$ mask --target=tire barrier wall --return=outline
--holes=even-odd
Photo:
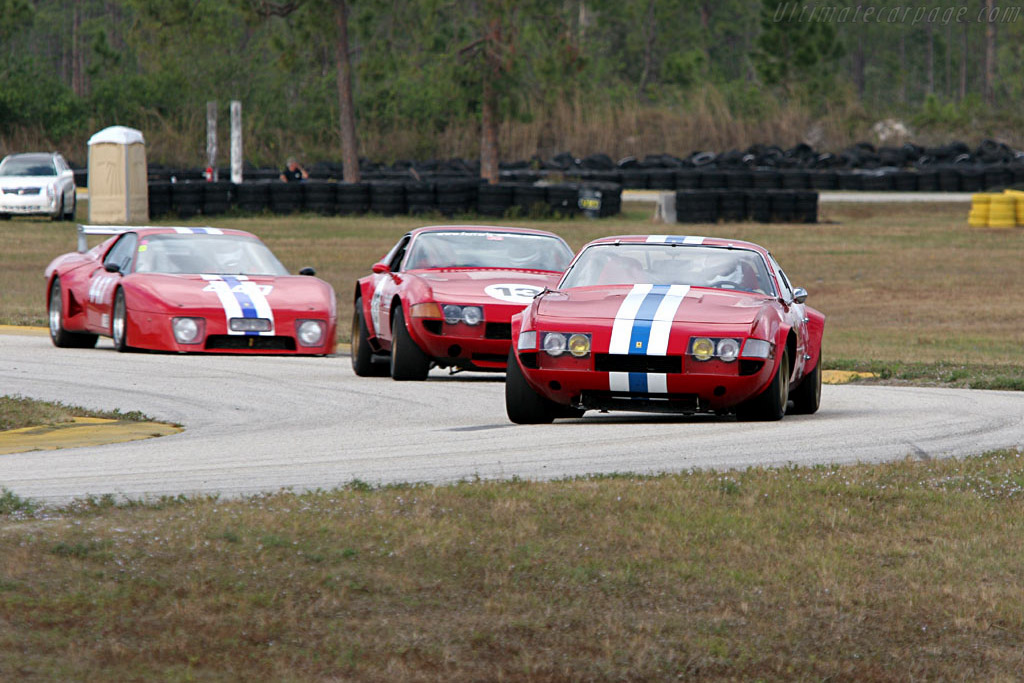
[[[681,223],[706,223],[751,221],[765,223],[816,223],[818,219],[818,192],[806,190],[735,190],[693,189],[676,191],[676,222]]]
[[[232,210],[242,213],[271,213],[284,215],[303,212],[325,215],[355,215],[374,213],[387,216],[437,213],[448,217],[467,214],[500,217],[584,216],[594,218],[613,216],[621,212],[621,185],[595,182],[537,185],[521,182],[490,185],[467,179],[451,179],[443,181],[378,181],[352,184],[310,179],[301,183],[267,182],[242,183],[194,181],[149,181],[150,217],[173,216],[187,218],[199,215],[220,215]]]

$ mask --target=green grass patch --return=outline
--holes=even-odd
[[[110,411],[101,411],[66,405],[59,402],[40,401],[19,396],[0,396],[0,431],[47,424],[58,424],[72,421],[74,417],[90,417],[129,421],[146,421],[150,419],[138,411],[122,412],[118,410]]]
[[[1013,680],[1024,665],[1024,593],[1019,590],[1019,568],[1024,561],[1024,463],[1019,449],[956,460],[906,460],[889,464],[691,472],[658,476],[581,477],[545,483],[468,481],[448,486],[349,487],[324,493],[263,495],[239,500],[175,499],[171,505],[119,504],[85,510],[73,506],[0,519],[0,556],[5,557],[0,620],[19,628],[0,632],[0,659],[11,669],[49,680],[73,670],[76,677],[126,679],[209,678],[404,680],[540,679],[663,680],[676,677],[739,680],[843,679]]]

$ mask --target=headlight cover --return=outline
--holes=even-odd
[[[241,332],[247,332],[251,331],[264,332],[272,330],[271,320],[264,318],[231,318],[229,321],[229,327],[232,331]]]
[[[579,358],[587,356],[591,350],[591,338],[589,334],[581,333],[569,333],[550,332],[544,333],[541,346],[548,355],[555,357],[562,355],[567,352],[574,357]]]
[[[483,320],[483,311],[481,307],[477,306],[463,306],[451,304],[446,304],[441,307],[443,318],[446,324],[452,324],[464,323],[471,326],[479,325]]]
[[[197,344],[201,342],[204,336],[205,322],[204,318],[180,317],[172,318],[172,332],[177,343],[182,344]]]
[[[714,358],[724,362],[734,362],[739,356],[741,341],[735,338],[725,338],[693,337],[690,342],[688,354],[698,361],[707,361]]]
[[[296,327],[297,338],[300,344],[307,347],[318,346],[322,344],[324,339],[326,328],[325,322],[320,320],[297,320]]]

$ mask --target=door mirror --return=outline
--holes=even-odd
[[[314,268],[308,266],[299,270],[299,275],[308,276],[315,276],[316,272]]]
[[[802,304],[806,302],[808,296],[808,292],[803,288],[796,288],[794,291],[794,302],[797,303]]]
[[[121,268],[119,264],[111,262],[106,262],[108,263],[104,263],[104,268],[107,272],[112,273],[121,273]]]
[[[372,268],[372,272],[376,274],[380,274],[387,273],[391,272],[389,266],[383,263],[376,263]]]

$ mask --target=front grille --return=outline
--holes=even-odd
[[[205,346],[206,350],[237,350],[248,349],[261,350],[294,351],[296,347],[294,338],[282,336],[230,335],[212,335],[207,338]]]
[[[485,339],[506,340],[511,340],[511,323],[486,323],[485,334]]]
[[[13,195],[26,196],[41,195],[41,188],[36,187],[34,188],[10,188],[3,191],[4,193]]]
[[[667,413],[692,413],[704,410],[701,406],[697,395],[689,394],[674,394],[670,395],[633,392],[585,391],[580,395],[580,403],[584,408],[596,410],[610,410],[633,411]]]
[[[682,373],[682,356],[657,356],[618,354],[595,354],[595,370],[601,372],[630,372],[653,373]]]

